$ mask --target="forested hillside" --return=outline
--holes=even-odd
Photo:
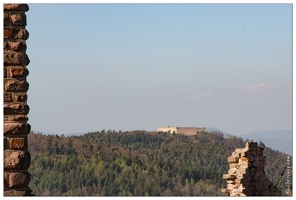
[[[227,187],[222,175],[227,173],[229,166],[226,158],[231,155],[235,148],[245,147],[245,141],[241,138],[230,136],[224,138],[222,133],[199,133],[194,136],[187,136],[176,134],[161,133],[141,131],[120,132],[102,130],[102,131],[89,133],[81,136],[70,136],[70,137],[47,135],[32,133],[28,134],[29,149],[32,158],[29,170],[31,177],[30,187],[36,196],[125,196],[129,195],[138,196],[222,196],[221,188]],[[277,182],[286,163],[287,155],[280,152],[265,148],[267,159],[266,174],[273,183]],[[279,186],[284,195],[284,181],[282,177]]]

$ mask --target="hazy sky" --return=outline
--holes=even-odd
[[[215,127],[234,135],[257,131],[285,129],[292,130],[292,4],[29,4],[30,9],[27,13],[27,28],[30,34],[27,52],[30,59],[28,81],[30,85],[28,103],[30,110],[28,117],[33,130],[58,134],[77,133],[101,130],[154,130],[163,126],[188,126]]]

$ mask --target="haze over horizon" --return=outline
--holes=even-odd
[[[237,135],[258,131],[275,130],[292,130],[292,4],[28,4],[30,9],[27,13],[27,29],[30,34],[27,44],[27,53],[31,61],[28,67],[30,73],[27,79],[30,85],[28,93],[28,104],[30,108],[28,123],[36,130],[59,134],[76,133],[103,130],[153,130],[167,125],[174,126],[216,127],[230,134]]]

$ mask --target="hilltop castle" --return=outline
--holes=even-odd
[[[179,134],[182,133],[186,135],[194,135],[198,132],[205,132],[205,127],[174,127],[168,126],[166,127],[162,127],[157,129],[157,132],[167,132]]]

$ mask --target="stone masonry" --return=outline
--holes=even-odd
[[[257,142],[247,142],[245,148],[237,148],[228,159],[230,166],[228,173],[223,175],[223,179],[226,179],[227,184],[227,188],[221,190],[229,196],[280,196],[282,195],[278,188],[273,185],[266,176],[264,169],[266,164],[266,156],[263,155],[264,148],[257,146]]]
[[[167,132],[179,134],[192,135],[196,135],[197,132],[205,132],[205,127],[174,127],[169,126],[165,127],[162,127],[157,129],[157,132]]]
[[[30,196],[31,192],[28,186],[30,179],[30,174],[27,172],[30,165],[30,156],[28,149],[27,135],[30,131],[30,125],[27,123],[28,119],[27,115],[29,111],[29,107],[27,104],[27,93],[29,85],[26,79],[28,72],[27,66],[29,63],[29,59],[26,53],[26,41],[29,37],[29,33],[25,28],[27,22],[25,12],[29,10],[28,4],[3,4],[4,10],[4,55],[3,59],[4,63],[4,140],[4,196]]]

